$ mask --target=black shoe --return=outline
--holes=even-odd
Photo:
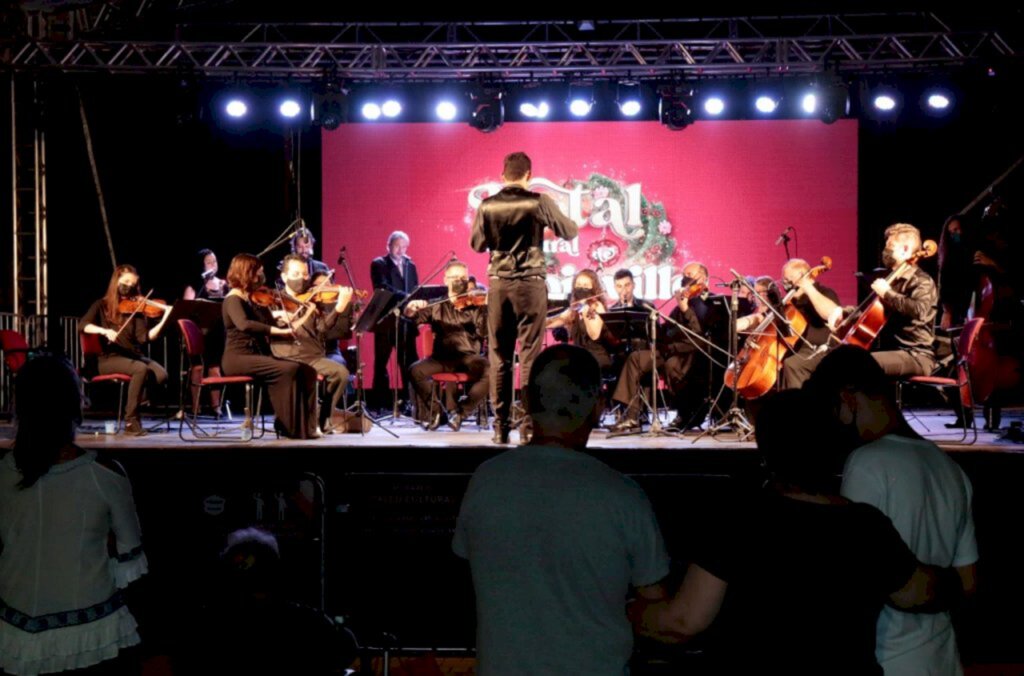
[[[519,428],[519,444],[522,445],[528,444],[532,439],[533,427],[531,421],[522,422]]]
[[[452,430],[458,432],[461,428],[462,423],[463,419],[463,415],[461,411],[457,411],[453,414],[449,415],[448,424]]]
[[[493,434],[492,439],[493,443],[501,445],[507,445],[509,442],[509,431],[506,425],[495,422],[493,429]]]
[[[442,422],[442,412],[438,409],[432,416],[428,422],[425,429],[428,431],[433,431],[437,430],[440,426]]]
[[[615,425],[609,431],[614,434],[625,434],[639,432],[641,429],[641,425],[637,420],[630,418],[625,418]]]
[[[147,433],[146,429],[143,427],[139,419],[131,419],[126,421],[125,432],[127,435],[134,436],[145,436]]]

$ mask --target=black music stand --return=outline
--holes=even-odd
[[[401,372],[403,361],[403,353],[406,341],[400,340],[400,328],[403,310],[409,302],[416,300],[425,300],[428,304],[444,298],[448,296],[448,288],[444,285],[430,285],[422,284],[410,294],[400,299],[394,298],[392,293],[392,300],[387,307],[386,313],[379,318],[374,326],[377,333],[389,331],[393,332],[395,347],[400,379],[403,385],[408,390],[407,374]],[[402,416],[399,410],[399,402],[398,392],[396,388],[393,392],[393,413],[379,420],[389,419],[392,424],[400,420]]]
[[[355,416],[360,416],[376,425],[386,432],[398,439],[399,435],[389,429],[385,428],[372,416],[368,413],[365,402],[365,394],[363,372],[363,361],[361,355],[361,340],[364,333],[373,329],[395,304],[395,293],[384,289],[376,289],[359,318],[354,329],[356,348],[356,373],[357,377],[356,400],[349,408]],[[365,435],[365,427],[360,423],[360,433]]]

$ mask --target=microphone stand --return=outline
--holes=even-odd
[[[353,405],[346,408],[346,412],[349,412],[356,417],[361,435],[365,435],[365,428],[360,418],[364,418],[394,437],[399,438],[398,434],[391,430],[386,428],[375,418],[369,412],[366,406],[363,373],[364,364],[362,358],[361,348],[362,332],[355,332],[356,358],[356,401]],[[358,288],[355,282],[354,276],[346,259],[344,246],[339,253],[338,262],[346,272],[350,285],[354,289]]]
[[[401,300],[397,302],[389,313],[394,316],[394,334],[396,354],[400,378],[403,385],[408,389],[407,374],[402,372],[402,366],[406,340],[401,340],[402,336],[401,325],[403,311],[409,297],[410,298],[445,268],[454,252],[448,251],[432,272]],[[381,420],[390,420],[392,426],[402,418],[399,407],[398,389],[393,389],[393,409],[392,414],[382,417]],[[403,280],[407,279],[409,257],[403,257],[403,264],[406,268],[403,275]]]

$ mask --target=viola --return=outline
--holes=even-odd
[[[793,350],[808,326],[807,318],[793,304],[793,300],[801,288],[795,284],[781,301],[783,313],[790,328],[787,335],[782,335],[774,326],[776,317],[771,313],[760,323],[746,341],[737,358],[739,365],[739,375],[735,363],[725,374],[725,384],[749,400],[762,396],[775,387],[787,351]],[[801,277],[814,279],[832,268],[832,259],[826,256],[821,258],[821,264],[809,269]]]
[[[837,327],[835,332],[840,338],[841,344],[854,345],[868,350],[887,320],[884,306],[879,296],[872,292],[855,312],[848,317]],[[937,251],[937,244],[932,240],[926,240],[919,251],[895,267],[885,279],[890,284],[908,269],[922,259],[935,255]]]
[[[151,318],[158,318],[171,308],[165,301],[141,296],[137,296],[132,298],[126,298],[119,300],[118,309],[121,314],[141,314]]]

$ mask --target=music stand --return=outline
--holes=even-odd
[[[389,309],[394,303],[395,293],[384,289],[376,289],[359,318],[354,329],[356,348],[356,368],[357,384],[356,391],[357,395],[356,400],[350,407],[356,416],[361,416],[368,420],[396,438],[400,437],[395,432],[382,426],[366,409],[363,376],[363,361],[361,357],[361,340],[364,333],[372,329],[380,322],[382,317],[386,317]],[[365,428],[360,424],[360,433],[365,435]]]
[[[408,295],[400,299],[394,299],[393,303],[388,306],[387,311],[376,323],[376,332],[382,332],[393,331],[395,350],[400,380],[407,389],[407,374],[402,372],[403,354],[407,341],[400,339],[400,328],[404,309],[408,303],[417,300],[423,300],[430,304],[448,296],[448,288],[444,285],[433,285],[421,284]],[[393,389],[393,413],[387,416],[383,416],[380,420],[388,419],[393,424],[401,419],[399,404],[398,389]]]

